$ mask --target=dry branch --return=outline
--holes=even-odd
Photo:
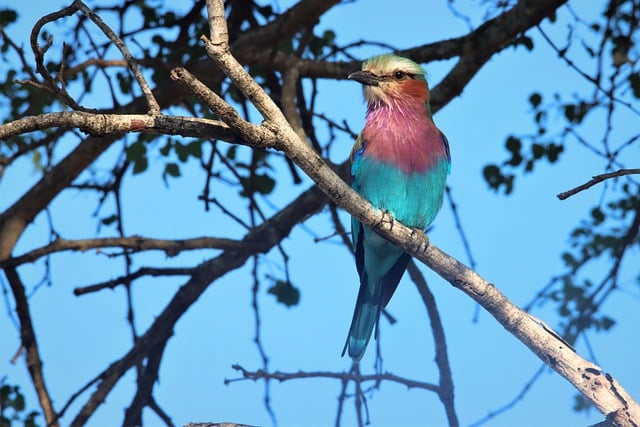
[[[27,263],[31,263],[44,256],[55,253],[66,251],[86,251],[95,249],[110,248],[126,249],[137,252],[153,250],[162,250],[170,257],[176,256],[182,251],[202,249],[245,250],[255,253],[263,251],[264,245],[249,245],[238,240],[222,238],[202,237],[186,239],[169,240],[137,236],[119,237],[70,240],[59,238],[45,246],[31,251],[22,255],[10,258],[4,261],[0,261],[0,268],[7,266],[16,266]]]
[[[61,242],[11,259],[13,247],[27,225],[66,187],[124,132],[151,132],[213,138],[260,147],[274,147],[282,150],[314,179],[330,198],[369,226],[375,228],[479,302],[511,332],[532,349],[538,356],[568,379],[604,413],[624,426],[639,420],[638,406],[610,375],[576,355],[553,333],[541,327],[542,323],[515,307],[493,286],[460,263],[431,245],[422,232],[409,229],[373,208],[341,181],[303,139],[293,109],[285,117],[230,53],[247,62],[251,58],[258,64],[285,71],[285,82],[288,94],[300,76],[343,78],[358,65],[354,62],[338,63],[300,60],[294,56],[259,48],[287,39],[314,22],[338,1],[303,0],[268,25],[240,36],[232,46],[228,46],[222,1],[209,2],[213,25],[207,49],[209,54],[243,91],[265,117],[265,124],[259,126],[243,121],[206,87],[222,81],[223,75],[204,61],[194,66],[194,76],[179,68],[173,75],[201,97],[227,124],[211,120],[164,116],[101,114],[76,112],[57,113],[24,119],[0,126],[0,139],[28,132],[56,127],[81,129],[91,135],[49,172],[32,189],[0,216],[0,266],[11,272],[11,266],[63,249]],[[152,325],[127,354],[107,368],[99,377],[97,388],[74,420],[73,425],[84,424],[126,371],[149,355],[152,349],[166,342],[176,322],[216,278],[244,264],[252,252],[267,251],[285,237],[292,228],[325,205],[326,197],[315,187],[307,191],[281,212],[249,232],[238,248],[227,247],[223,254],[194,268],[192,277],[178,292]],[[459,94],[467,83],[491,56],[565,2],[521,0],[513,8],[464,37],[405,52],[417,60],[434,59],[439,48],[443,57],[463,56],[458,63],[433,93],[433,103],[437,109]],[[160,84],[154,94],[161,106],[177,103],[186,96],[187,91],[168,82]],[[37,38],[42,25],[68,15],[66,9],[41,20],[34,32]],[[122,113],[140,112],[145,100],[138,100],[116,111]],[[41,48],[36,42],[35,55],[44,54],[48,46]],[[147,250],[148,246],[131,243],[132,250]],[[170,252],[173,244],[169,243],[155,248]],[[28,316],[20,321],[24,327],[32,322]],[[55,93],[64,100],[67,95],[54,85],[61,92]],[[146,96],[155,115],[158,111]],[[294,124],[297,132],[290,128],[289,121]]]
[[[211,40],[206,43],[207,53],[262,114],[265,120],[263,126],[275,133],[279,142],[278,147],[313,179],[332,201],[356,217],[365,225],[374,229],[413,256],[423,262],[442,277],[478,302],[508,330],[544,362],[570,382],[605,415],[614,414],[621,425],[626,426],[640,425],[640,407],[612,376],[590,362],[582,358],[558,338],[558,334],[541,327],[542,322],[515,306],[497,288],[461,263],[431,244],[423,232],[411,229],[394,220],[389,214],[376,209],[339,179],[310,146],[299,138],[276,105],[235,59],[229,50],[224,12],[224,6],[221,0],[207,1],[211,27]],[[234,122],[228,125],[237,132],[249,132],[249,129],[235,129],[243,123]],[[225,114],[219,114],[222,121],[226,120]]]
[[[585,183],[570,190],[561,193],[556,196],[561,200],[564,200],[603,181],[610,179],[632,174],[640,174],[640,169],[623,169],[616,171],[612,172],[598,175],[592,177],[592,179]]]

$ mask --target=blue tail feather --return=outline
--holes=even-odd
[[[347,339],[342,355],[348,350],[349,355],[356,363],[362,359],[375,328],[375,337],[378,337],[378,325],[381,311],[386,305],[397,287],[410,259],[408,255],[381,237],[364,228],[359,222],[354,221],[353,226],[355,241],[356,264],[360,275],[360,286],[352,321]],[[376,260],[374,267],[365,268],[364,255],[366,250],[370,255],[370,259]],[[365,234],[370,235],[366,243]],[[384,254],[380,259],[379,254]]]
[[[355,309],[348,337],[343,352],[343,356],[347,349],[350,357],[357,363],[361,360],[366,350],[369,341],[373,333],[373,329],[377,325],[380,315],[382,296],[381,281],[372,284],[368,283],[368,279],[365,273],[362,278]]]

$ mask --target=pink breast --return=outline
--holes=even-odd
[[[392,164],[407,173],[423,173],[434,166],[438,161],[446,156],[446,149],[440,132],[432,121],[427,115],[426,108],[413,108],[412,111],[382,107],[369,113],[363,135],[365,147],[364,155],[370,156],[382,162]]]

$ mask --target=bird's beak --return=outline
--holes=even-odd
[[[379,77],[368,71],[357,71],[348,75],[348,79],[354,80],[364,85],[369,86],[378,86],[381,80]]]

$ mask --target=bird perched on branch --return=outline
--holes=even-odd
[[[450,151],[446,137],[434,124],[429,103],[430,94],[423,67],[407,58],[386,54],[371,58],[363,63],[362,70],[351,74],[347,77],[362,84],[367,108],[365,126],[356,141],[351,153],[352,188],[363,196],[374,206],[389,213],[406,226],[423,230],[434,220],[441,206],[446,179],[450,169]],[[360,284],[354,315],[344,350],[354,361],[359,362],[364,354],[374,328],[377,336],[380,313],[390,300],[411,258],[395,245],[360,223],[356,218],[352,218],[352,238]]]

